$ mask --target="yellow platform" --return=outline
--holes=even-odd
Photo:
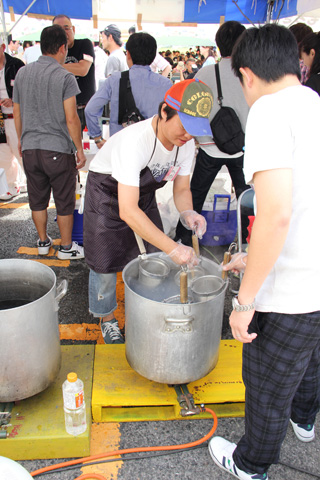
[[[8,427],[8,438],[0,440],[0,455],[16,460],[42,459],[76,457],[82,457],[90,454],[91,410],[92,377],[94,354],[94,345],[75,345],[71,346],[62,346],[62,364],[60,372],[54,383],[42,393],[16,403],[12,411],[11,427]],[[67,434],[65,430],[62,391],[62,384],[70,371],[75,371],[84,383],[88,427],[85,433],[76,437]]]
[[[92,413],[94,422],[152,421],[182,419],[179,412],[181,408],[178,402],[175,390],[167,385],[150,381],[141,376],[132,369],[127,362],[125,355],[125,345],[96,345],[95,354],[92,399]],[[214,410],[219,417],[229,417],[244,416],[244,402],[245,390],[242,380],[241,370],[242,366],[242,344],[234,340],[221,340],[218,364],[212,372],[201,380],[188,384],[188,388],[198,406],[202,403]],[[187,418],[204,418],[204,414]]]

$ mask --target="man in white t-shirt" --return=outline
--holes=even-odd
[[[153,61],[150,66],[151,70],[155,73],[161,72],[162,76],[168,77],[172,69],[172,68],[169,62],[157,52],[155,59]]]
[[[32,46],[26,49],[24,53],[24,59],[26,64],[28,64],[37,61],[42,54],[40,44],[40,42],[36,42],[35,45]]]
[[[241,83],[250,110],[247,123],[244,168],[247,183],[254,186],[256,198],[256,215],[251,236],[248,254],[236,254],[224,270],[245,271],[238,296],[234,298],[230,322],[233,336],[243,343],[243,378],[246,388],[245,434],[236,445],[220,437],[214,437],[209,444],[210,453],[216,465],[241,479],[268,479],[267,469],[279,460],[280,449],[290,422],[297,438],[303,442],[310,442],[315,438],[314,425],[319,406],[320,338],[319,255],[308,256],[320,234],[320,223],[318,219],[318,186],[320,175],[320,157],[318,141],[320,98],[316,93],[300,84],[300,69],[296,40],[287,28],[272,23],[260,28],[250,28],[243,33],[233,51],[232,66]]]
[[[126,61],[126,57],[122,48],[121,33],[120,29],[114,24],[109,24],[101,33],[101,39],[102,45],[104,50],[109,52],[109,57],[108,57],[105,69],[105,76],[106,78],[116,71],[123,71],[128,70],[128,66]]]
[[[105,343],[124,343],[114,312],[117,308],[116,295],[116,272],[122,271],[125,265],[140,254],[135,235],[137,234],[144,240],[147,253],[161,250],[167,254],[178,264],[194,265],[199,262],[192,248],[177,243],[163,233],[161,221],[155,198],[155,191],[165,185],[167,181],[173,181],[173,195],[176,206],[189,228],[194,229],[200,238],[206,230],[205,218],[193,211],[189,181],[195,147],[193,136],[207,134],[210,128],[208,117],[212,107],[213,100],[211,90],[202,82],[193,80],[177,83],[167,91],[156,115],[151,118],[131,125],[114,134],[99,151],[91,163],[86,186],[84,217],[84,244],[86,261],[90,268],[89,283],[89,311],[97,318],[101,318],[101,329]]]

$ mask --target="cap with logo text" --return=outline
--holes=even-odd
[[[204,83],[197,79],[190,79],[174,84],[166,93],[164,100],[166,104],[177,111],[184,128],[191,136],[203,136],[212,134],[209,120],[209,116],[213,105],[213,94],[210,88]]]

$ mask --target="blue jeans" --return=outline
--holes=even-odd
[[[94,317],[102,317],[106,316],[114,311],[118,307],[116,299],[116,288],[117,274],[115,273],[105,274],[97,273],[90,268],[89,279],[89,309],[90,313],[92,313]]]

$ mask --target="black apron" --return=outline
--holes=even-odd
[[[109,174],[102,174],[89,171],[86,188],[84,215],[84,245],[86,262],[91,269],[98,273],[112,273],[122,271],[127,263],[137,257],[140,253],[133,230],[120,218],[118,200],[118,182]],[[154,224],[163,231],[162,223],[155,198],[155,191],[168,183],[164,180],[159,182],[155,180],[147,165],[140,173],[140,193],[138,205]],[[159,251],[156,247],[144,241],[147,253]],[[156,137],[153,151],[149,163],[153,157],[157,139]],[[176,164],[179,147],[175,159]]]

